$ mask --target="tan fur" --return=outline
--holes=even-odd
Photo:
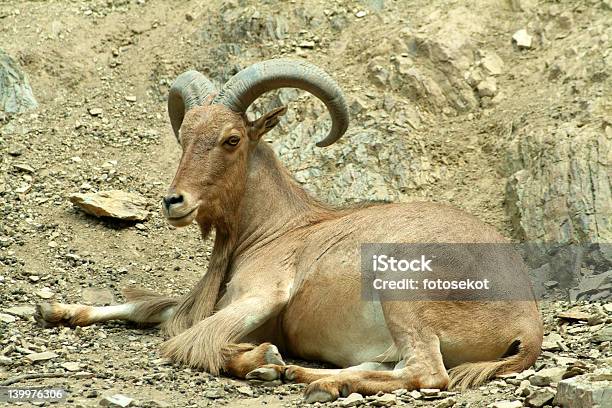
[[[191,367],[204,369],[213,374],[219,374],[223,369],[227,362],[227,356],[223,351],[228,345],[238,342],[242,333],[240,325],[240,321],[220,321],[217,315],[213,315],[208,318],[196,323],[191,327],[178,335],[165,342],[162,347],[162,353],[173,360]]]
[[[219,105],[205,105],[186,112],[180,135],[183,154],[163,208],[167,221],[178,227],[197,222],[205,239],[214,228],[215,243],[207,271],[188,294],[178,300],[132,289],[126,293],[133,311],[127,320],[162,322],[162,327],[171,337],[162,347],[163,354],[177,362],[216,374],[226,372],[239,377],[289,379],[308,382],[307,402],[327,401],[349,392],[368,394],[400,388],[462,388],[474,386],[497,374],[521,370],[531,365],[539,355],[543,325],[534,299],[467,302],[435,301],[402,302],[394,301],[365,302],[360,298],[359,249],[363,242],[444,243],[505,243],[505,239],[492,228],[458,209],[435,203],[412,203],[360,206],[337,210],[314,199],[294,180],[266,143],[259,138],[273,127],[286,109],[277,109],[250,123],[246,116]],[[269,347],[250,345],[269,341],[300,358],[327,362],[342,367],[358,366],[366,362],[397,364],[401,367],[387,370],[313,370],[287,367],[282,363],[268,361]],[[515,251],[477,255],[477,269],[493,271],[510,283],[530,289],[525,267]],[[442,252],[435,254],[449,260],[443,272],[452,277],[470,277],[479,271],[459,256],[472,253]],[[65,318],[66,305],[41,310],[41,321],[53,322]],[[123,309],[96,309],[98,316],[122,316]],[[77,323],[91,323],[84,311]],[[519,344],[517,354],[507,353],[514,343]],[[240,140],[235,146],[225,143],[231,138]]]
[[[121,290],[126,299],[130,303],[134,303],[135,309],[131,320],[137,323],[147,323],[151,321],[153,317],[161,314],[164,310],[177,305],[178,299],[162,296],[150,290],[133,287],[128,287]]]

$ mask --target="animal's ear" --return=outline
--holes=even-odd
[[[282,106],[271,111],[265,114],[256,120],[250,123],[249,130],[249,137],[253,140],[257,140],[273,128],[279,123],[280,119],[287,111],[287,106]]]

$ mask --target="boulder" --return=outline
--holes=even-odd
[[[38,106],[26,75],[17,64],[13,58],[0,49],[0,112],[13,113],[19,113],[34,109]]]
[[[606,368],[598,370],[593,373],[578,376],[558,382],[557,393],[553,404],[566,408],[600,408],[609,407],[612,400],[612,369]]]

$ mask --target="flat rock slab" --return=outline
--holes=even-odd
[[[575,309],[569,309],[571,310],[563,311],[559,312],[557,315],[559,318],[570,321],[588,321],[592,316],[591,314],[586,312]]]
[[[612,407],[612,369],[607,369],[599,370],[593,373],[578,376],[559,382],[557,389],[557,394],[553,404],[564,407],[579,408],[601,408]]]
[[[547,386],[553,383],[557,383],[561,381],[563,376],[566,371],[566,367],[554,367],[542,369],[529,378],[531,384],[535,386],[541,386],[539,387]]]
[[[26,319],[31,316],[33,316],[35,312],[35,307],[33,306],[27,305],[23,305],[21,306],[16,306],[8,308],[2,310],[2,312],[16,316]]]
[[[142,221],[147,219],[149,214],[146,210],[146,200],[140,195],[117,190],[109,190],[107,191],[100,191],[96,193],[88,193],[82,194],[78,193],[72,194],[69,198],[71,202],[85,212],[98,217],[108,217],[122,220],[135,221]]]
[[[12,323],[16,321],[16,317],[12,316],[14,315],[4,313],[0,313],[0,322],[8,323]]]
[[[114,303],[114,298],[113,294],[109,289],[105,288],[99,288],[89,287],[82,289],[81,295],[84,303],[88,305],[109,305]]]
[[[99,404],[100,406],[120,408],[124,408],[130,406],[134,400],[131,398],[121,394],[116,394],[111,396],[107,396],[102,399]]]
[[[356,406],[365,403],[365,399],[361,394],[357,393],[352,393],[344,399],[339,403],[341,407],[345,407],[347,408]]]
[[[45,361],[58,357],[57,353],[46,351],[48,352],[35,353],[29,354],[25,357],[28,362],[34,363],[42,361]]]

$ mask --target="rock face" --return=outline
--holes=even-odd
[[[37,107],[37,103],[34,97],[26,75],[12,58],[0,49],[0,110],[9,113],[21,113]]]
[[[587,374],[564,380],[558,384],[557,393],[554,403],[563,407],[580,408],[599,408],[612,407],[612,370],[608,368],[596,371],[595,373]]]
[[[576,123],[566,123],[551,132],[532,129],[528,126],[520,130],[510,146],[509,153],[510,167],[514,170],[507,187],[507,199],[517,234],[524,239],[563,243],[571,242],[575,239],[584,242],[612,242],[612,202],[609,154],[612,143],[600,129],[587,129],[579,128]]]
[[[606,287],[599,285],[604,277],[599,276],[612,268],[612,246],[606,243],[612,242],[612,207],[610,155],[612,142],[603,129],[580,127],[578,122],[572,121],[558,125],[554,130],[536,130],[529,124],[518,128],[508,150],[508,159],[511,172],[506,188],[506,204],[517,238],[540,248],[531,255],[541,258],[534,266],[545,263],[542,276],[534,276],[534,281],[541,282],[553,279],[564,289],[575,288],[570,291],[571,300],[597,300],[591,296],[611,296],[604,293]]]
[[[148,218],[149,213],[145,210],[146,200],[141,196],[134,193],[130,193],[118,190],[109,190],[96,193],[79,194],[81,193],[72,194],[69,198],[72,203],[87,213],[99,217],[109,217],[122,220],[135,221],[142,221]]]

